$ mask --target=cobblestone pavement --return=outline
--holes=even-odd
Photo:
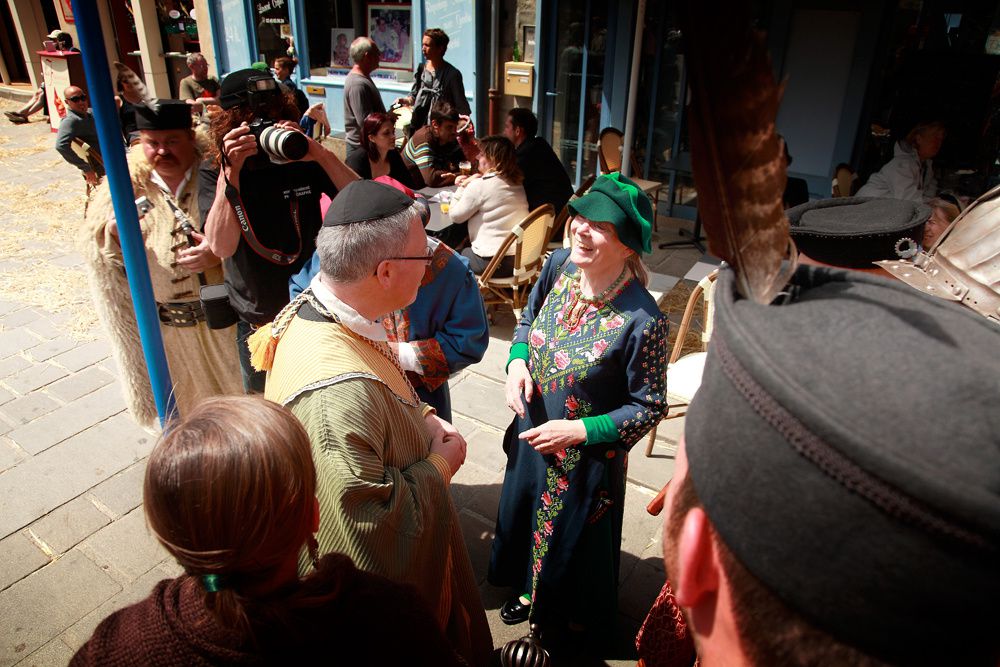
[[[78,255],[72,248],[70,223],[55,220],[52,211],[75,212],[78,225],[84,185],[78,173],[53,152],[46,122],[38,121],[22,126],[0,123],[0,177],[7,191],[47,192],[52,205],[4,203],[0,194],[0,284],[0,364],[0,665],[64,665],[108,613],[144,597],[158,580],[179,575],[180,569],[149,534],[141,508],[141,488],[145,462],[157,436],[135,425],[126,412],[107,340],[93,322]],[[468,461],[453,481],[452,491],[497,645],[527,633],[526,626],[506,627],[499,622],[497,611],[508,593],[484,582],[505,460],[499,443],[511,416],[503,402],[502,382],[512,318],[499,316],[486,359],[451,380],[456,424],[469,442]],[[643,508],[671,474],[673,450],[683,419],[662,424],[653,458],[643,457],[640,444],[631,458],[622,553],[620,648],[609,664],[635,664],[631,638],[663,581],[660,543],[661,519],[648,516]],[[693,250],[654,254],[653,269],[680,276],[698,260]],[[27,276],[44,291],[15,287]],[[27,225],[33,236],[19,245],[18,236]],[[49,305],[44,289],[60,293]],[[0,100],[0,110],[15,108],[12,102]]]

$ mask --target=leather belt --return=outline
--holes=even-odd
[[[182,327],[190,327],[195,326],[200,322],[204,321],[205,317],[200,301],[189,301],[187,302],[177,302],[157,303],[159,319],[161,323],[167,326]]]

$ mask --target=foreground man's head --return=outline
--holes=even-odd
[[[1000,409],[1000,328],[973,312],[915,292],[904,285],[852,272],[804,267],[796,273],[785,304],[762,306],[736,296],[732,272],[722,271],[717,289],[715,327],[701,387],[690,407],[674,480],[668,489],[664,551],[668,575],[695,638],[702,664],[996,664],[1000,651],[1000,610]]]

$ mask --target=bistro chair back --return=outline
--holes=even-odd
[[[857,175],[849,165],[842,163],[836,167],[832,181],[831,188],[832,198],[853,196],[858,188],[857,182],[858,178]]]
[[[712,333],[712,325],[714,317],[714,289],[719,270],[714,270],[699,282],[690,295],[679,326],[667,366],[667,394],[668,412],[664,419],[674,419],[685,415],[687,407],[700,386],[706,357],[706,349]],[[703,305],[704,318],[701,337],[702,351],[681,355],[695,312],[699,305]],[[645,453],[647,457],[651,456],[658,427],[654,426],[649,434]]]
[[[598,141],[598,153],[601,172],[606,174],[617,171],[621,171],[624,139],[622,132],[615,127],[606,127],[601,131]],[[637,176],[641,171],[638,163],[633,155],[630,161],[632,180],[650,199],[653,210],[653,218],[652,222],[653,230],[657,231],[658,203],[661,193],[668,185],[661,182],[646,180]]]
[[[544,260],[555,216],[553,207],[548,203],[532,211],[514,227],[484,271],[477,279],[486,304],[510,306],[516,318],[520,319],[521,311],[526,303],[532,286],[540,273]],[[512,246],[514,247],[514,268],[513,275],[508,277],[497,277],[493,275]]]
[[[569,234],[570,224],[572,218],[567,204],[587,193],[594,182],[596,178],[596,174],[590,174],[581,185],[574,193],[569,200],[556,217],[553,226],[549,244],[549,252],[560,247],[570,247],[571,241]],[[563,233],[561,242],[557,240],[555,235],[558,230],[562,230]]]

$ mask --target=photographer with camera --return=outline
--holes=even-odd
[[[319,198],[324,192],[330,196],[359,177],[330,152],[301,132],[295,121],[300,117],[292,94],[284,93],[270,73],[247,69],[228,75],[220,88],[220,111],[212,117],[211,131],[218,156],[214,164],[204,164],[199,202],[206,215],[205,232],[213,253],[224,259],[228,299],[238,317],[237,338],[245,392],[263,392],[264,374],[252,370],[245,341],[256,328],[272,320],[288,301],[287,280],[299,271],[315,250],[315,239],[322,223]]]
[[[212,330],[206,323],[206,314],[199,300],[199,290],[205,285],[221,284],[223,277],[219,258],[213,254],[205,238],[195,199],[200,186],[197,166],[211,143],[204,132],[193,132],[190,106],[179,100],[160,100],[154,109],[144,105],[135,107],[135,119],[140,142],[128,155],[131,179],[140,219],[153,293],[157,303],[160,328],[177,406],[183,416],[210,396],[241,393],[238,358],[231,345],[235,330],[231,319],[228,327]],[[79,246],[87,265],[97,312],[112,342],[114,355],[122,374],[122,384],[129,410],[138,423],[151,426],[157,416],[132,304],[109,186],[106,182],[98,187],[86,213]]]

